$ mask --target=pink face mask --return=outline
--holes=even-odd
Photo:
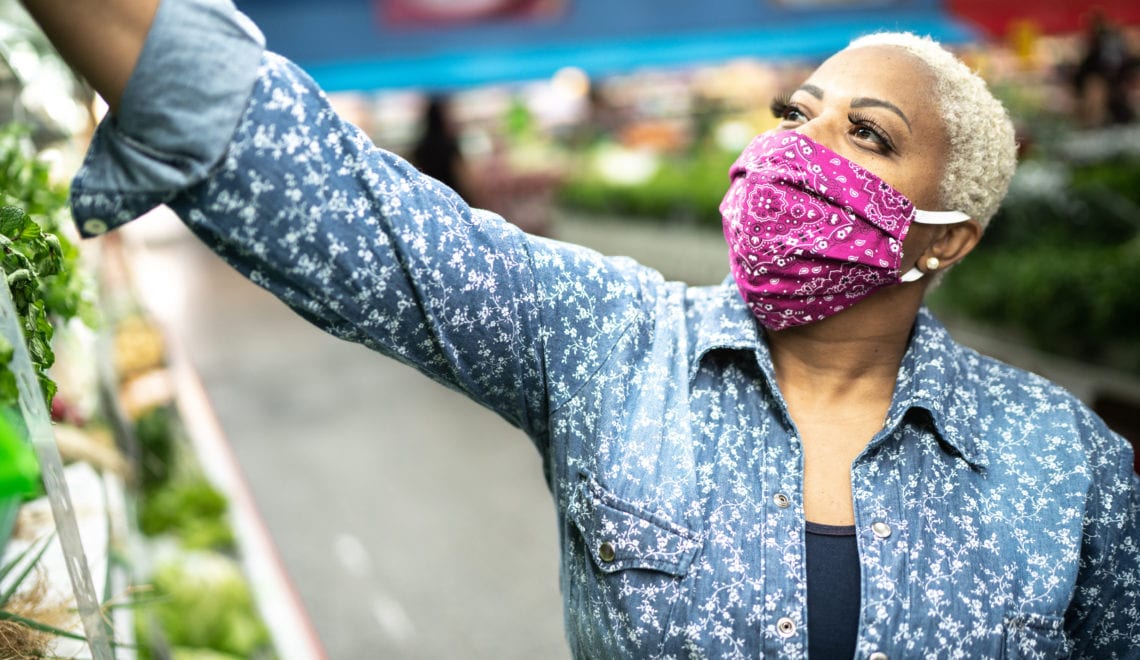
[[[765,327],[774,330],[815,322],[848,308],[883,287],[923,277],[917,267],[900,276],[902,245],[911,223],[949,224],[970,219],[962,212],[931,212],[919,210],[903,195],[874,174],[799,133],[786,131],[762,134],[754,139],[730,169],[730,186],[720,206],[725,236],[729,246],[732,274],[747,305]]]

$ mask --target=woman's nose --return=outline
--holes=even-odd
[[[823,122],[821,118],[817,117],[800,124],[792,129],[793,131],[803,135],[817,142],[822,138]]]
[[[835,112],[824,112],[796,126],[792,130],[829,149],[842,153],[844,148],[843,143],[843,134],[846,129],[847,117]]]

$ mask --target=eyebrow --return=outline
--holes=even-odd
[[[808,84],[804,84],[799,87],[799,91],[805,91],[819,100],[822,100],[824,96],[824,93],[822,89],[814,85]]]
[[[909,131],[911,131],[911,124],[905,114],[896,106],[888,101],[872,98],[860,97],[862,98],[856,98],[851,101],[850,107],[854,108],[871,107],[879,107],[884,108],[898,115],[905,123]]]
[[[908,131],[912,131],[911,123],[903,111],[893,104],[884,100],[874,98],[862,97],[858,97],[851,101],[850,107],[854,108],[875,107],[880,107],[889,110],[901,118],[907,126]],[[824,96],[824,91],[817,86],[810,84],[804,84],[799,87],[799,91],[803,91],[811,95],[819,100],[823,100]]]

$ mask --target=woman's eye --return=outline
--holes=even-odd
[[[865,127],[856,127],[853,132],[857,138],[876,142],[882,142],[882,138],[874,131]]]
[[[808,119],[800,107],[791,102],[787,96],[775,98],[771,104],[771,110],[774,117],[782,122],[801,123]]]
[[[850,134],[858,140],[869,142],[875,145],[876,148],[886,153],[890,153],[894,151],[894,146],[888,134],[878,126],[875,122],[868,118],[859,116],[853,114],[848,118],[852,125]]]
[[[806,120],[806,117],[799,108],[789,105],[781,118],[785,121],[801,122]]]

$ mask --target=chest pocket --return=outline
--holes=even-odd
[[[1070,642],[1064,632],[1062,618],[1031,613],[1023,615],[1008,617],[1005,621],[1005,633],[1003,643],[1003,658],[1007,660],[1050,660],[1069,657],[1072,651]]]
[[[597,569],[610,574],[629,569],[639,569],[657,571],[680,577],[686,574],[699,546],[696,535],[687,529],[656,516],[636,505],[622,500],[604,488],[590,475],[582,475],[573,495],[568,513]]]
[[[664,643],[677,608],[687,597],[689,569],[701,545],[697,534],[633,503],[621,499],[603,487],[590,474],[582,474],[571,495],[566,514],[571,527],[565,589],[567,622],[575,655],[593,657],[657,656]]]

